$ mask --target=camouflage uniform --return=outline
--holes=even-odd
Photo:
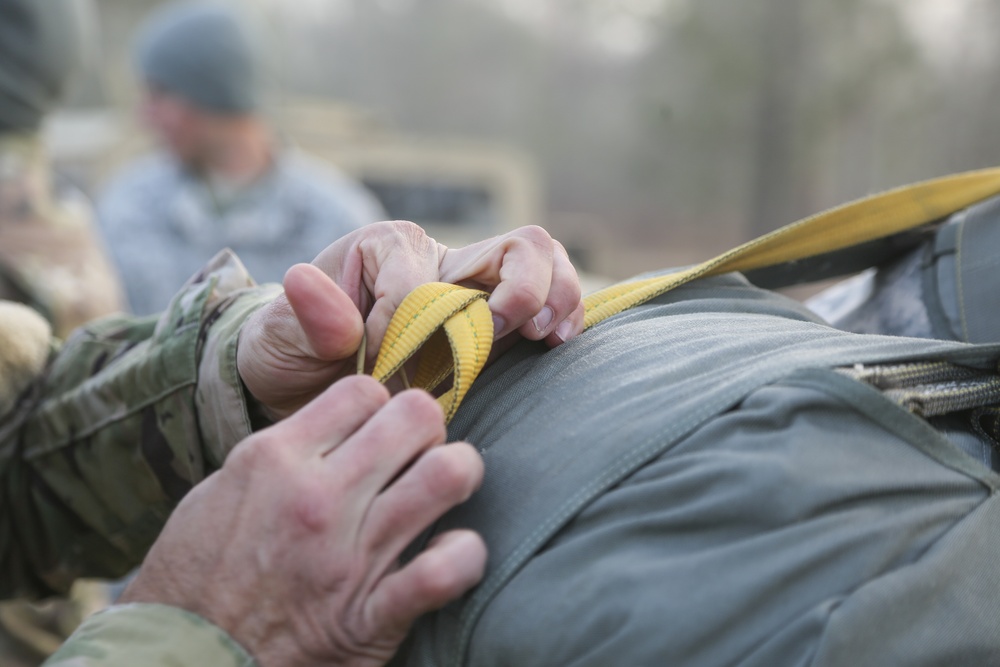
[[[121,310],[124,303],[117,277],[105,253],[93,223],[89,204],[79,192],[64,188],[57,192],[50,180],[50,170],[41,141],[35,133],[0,134],[0,297],[28,304],[49,319],[57,337],[63,337],[86,321]],[[107,605],[108,597],[104,584],[80,581],[75,585],[69,599],[56,599],[37,604],[21,601],[0,602],[0,663],[6,667],[35,667],[52,653],[86,616]]]
[[[64,647],[46,663],[46,667],[107,667],[168,666],[181,665],[193,667],[253,667],[258,664],[244,649],[218,628],[199,616],[166,606],[144,604],[117,606],[90,618]]]
[[[233,253],[223,252],[193,278],[159,319],[118,316],[96,321],[78,330],[42,365],[37,351],[50,345],[37,326],[0,313],[0,385],[27,385],[12,405],[0,422],[0,598],[42,596],[66,591],[79,576],[119,577],[139,563],[183,494],[221,464],[230,448],[251,432],[246,403],[234,360],[239,327],[249,313],[275,296],[277,287],[256,288]],[[189,664],[248,665],[254,661],[219,629],[181,610],[151,605],[128,605],[92,616],[47,664],[64,666]],[[20,360],[10,358],[26,348]]]

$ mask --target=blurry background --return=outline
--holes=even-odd
[[[392,216],[409,218],[461,240],[526,223],[541,224],[570,247],[582,269],[613,277],[700,259],[764,231],[869,192],[948,172],[1000,164],[1000,53],[1000,3],[983,0],[500,0],[243,0],[254,11],[268,44],[270,113],[289,140],[332,161],[370,185]],[[93,195],[122,161],[149,144],[133,117],[137,91],[128,60],[135,27],[158,2],[154,0],[97,0],[102,40],[96,63],[73,89],[65,109],[51,120],[46,130],[58,167]]]

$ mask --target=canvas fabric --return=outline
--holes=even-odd
[[[610,319],[553,351],[525,343],[485,371],[458,412],[448,435],[473,443],[483,454],[487,473],[482,490],[436,525],[434,533],[465,526],[482,533],[491,553],[485,580],[472,594],[419,622],[396,665],[886,665],[988,664],[1000,651],[995,619],[1000,611],[997,473],[928,422],[896,405],[878,390],[834,370],[838,367],[940,359],[993,372],[1000,348],[930,340],[852,334],[832,329],[798,304],[732,276],[693,283]]]

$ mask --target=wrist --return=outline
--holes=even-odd
[[[275,424],[281,417],[257,399],[247,387],[241,377],[240,382],[240,387],[243,394],[247,417],[252,432],[257,432]]]

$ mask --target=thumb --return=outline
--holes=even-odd
[[[344,371],[345,364],[341,362],[355,354],[362,338],[363,322],[355,304],[329,277],[316,267],[300,264],[289,269],[284,280],[285,294],[258,311],[244,325],[237,350],[237,365],[240,376],[252,396],[273,415],[279,418],[289,414],[326,388]]]
[[[355,304],[350,298],[333,280],[317,267],[309,264],[298,264],[288,270],[284,279],[285,295],[295,317],[290,319],[284,338],[300,350],[302,354],[320,361],[338,361],[355,354],[360,344],[364,330],[364,324]]]

